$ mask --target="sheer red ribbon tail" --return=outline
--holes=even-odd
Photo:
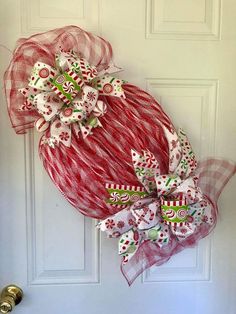
[[[150,241],[146,241],[141,244],[136,254],[131,258],[129,262],[125,264],[121,264],[121,270],[129,285],[131,285],[138,276],[153,265],[159,266],[166,262],[170,257],[186,248],[195,246],[199,240],[205,237],[214,229],[217,219],[217,201],[223,189],[232,176],[236,173],[236,164],[233,162],[220,159],[211,158],[199,162],[197,170],[199,177],[199,186],[202,190],[203,193],[210,204],[212,209],[213,224],[201,224],[192,235],[188,237],[183,241],[179,242],[175,236],[171,237],[168,245],[161,248],[155,243]],[[144,273],[144,281],[146,275]]]

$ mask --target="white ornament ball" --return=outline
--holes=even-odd
[[[93,112],[94,116],[99,117],[99,116],[103,116],[106,112],[107,110],[107,106],[103,101],[99,100],[98,100],[93,110]]]

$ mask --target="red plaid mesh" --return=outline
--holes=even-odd
[[[217,200],[224,187],[236,171],[235,163],[221,159],[215,159],[211,158],[199,162],[197,171],[200,175],[199,184],[206,198],[211,205],[213,221],[213,225],[207,224],[201,224],[194,233],[183,241],[179,242],[175,236],[172,236],[168,245],[161,248],[156,244],[150,241],[147,241],[142,244],[136,253],[127,264],[121,264],[121,270],[130,286],[136,278],[145,270],[154,265],[159,266],[166,262],[170,257],[186,248],[195,246],[199,240],[207,236],[213,229],[217,221]]]
[[[59,52],[61,48],[65,51],[75,50],[77,53],[81,53],[89,62],[89,63],[98,67],[98,71],[104,69],[109,63],[112,57],[112,50],[111,46],[108,42],[101,38],[85,31],[75,26],[68,26],[63,28],[60,28],[43,33],[34,35],[26,39],[20,39],[13,55],[13,58],[9,66],[4,75],[5,91],[8,106],[8,110],[12,125],[18,134],[26,133],[27,129],[34,127],[34,121],[39,116],[37,112],[18,111],[19,105],[23,103],[25,99],[23,95],[17,91],[18,89],[28,86],[28,79],[31,73],[32,68],[36,61],[40,61],[55,67],[55,54]]]
[[[235,167],[235,163],[222,159],[216,159],[211,158],[203,160],[199,163],[197,171],[199,174],[199,185],[204,192],[215,205],[224,187],[227,183],[231,177],[231,176],[235,174],[236,169]]]

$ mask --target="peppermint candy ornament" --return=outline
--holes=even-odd
[[[106,103],[103,103],[105,102],[99,100],[95,106],[94,110],[93,111],[94,116],[99,117],[104,115],[107,111],[107,107]]]
[[[130,198],[131,202],[135,203],[135,202],[139,201],[141,197],[140,196],[139,194],[134,194],[130,196]]]
[[[72,93],[73,92],[75,88],[73,83],[71,82],[65,82],[62,86],[63,90],[67,93]]]
[[[120,196],[120,200],[124,203],[125,203],[129,202],[130,198],[129,194],[125,193],[124,193]]]
[[[116,192],[113,192],[112,194],[111,192],[110,199],[112,202],[116,202],[120,200],[120,194]]]

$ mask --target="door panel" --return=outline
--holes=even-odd
[[[235,239],[233,193],[236,187],[236,178],[232,179],[219,200],[219,222],[213,234],[202,240],[196,248],[187,249],[175,256],[165,265],[149,269],[129,288],[119,270],[120,260],[117,251],[117,240],[108,239],[95,228],[96,221],[82,216],[67,203],[47,176],[39,159],[37,149],[39,135],[34,131],[26,136],[16,136],[10,126],[3,93],[1,97],[0,132],[1,144],[1,166],[0,279],[1,287],[14,282],[24,289],[25,296],[21,304],[15,309],[15,313],[80,313],[127,314],[131,313],[198,314],[234,314],[236,310],[234,294],[236,287],[236,254],[233,248]],[[113,47],[116,64],[125,68],[120,76],[148,91],[159,100],[175,125],[184,127],[199,158],[214,155],[236,160],[235,135],[236,98],[235,93],[236,80],[235,71],[236,40],[235,1],[229,0],[128,0],[100,0],[58,1],[0,0],[1,12],[0,55],[1,59],[0,70],[2,75],[8,64],[14,47],[17,38],[65,25],[74,24],[99,35],[110,41]]]

